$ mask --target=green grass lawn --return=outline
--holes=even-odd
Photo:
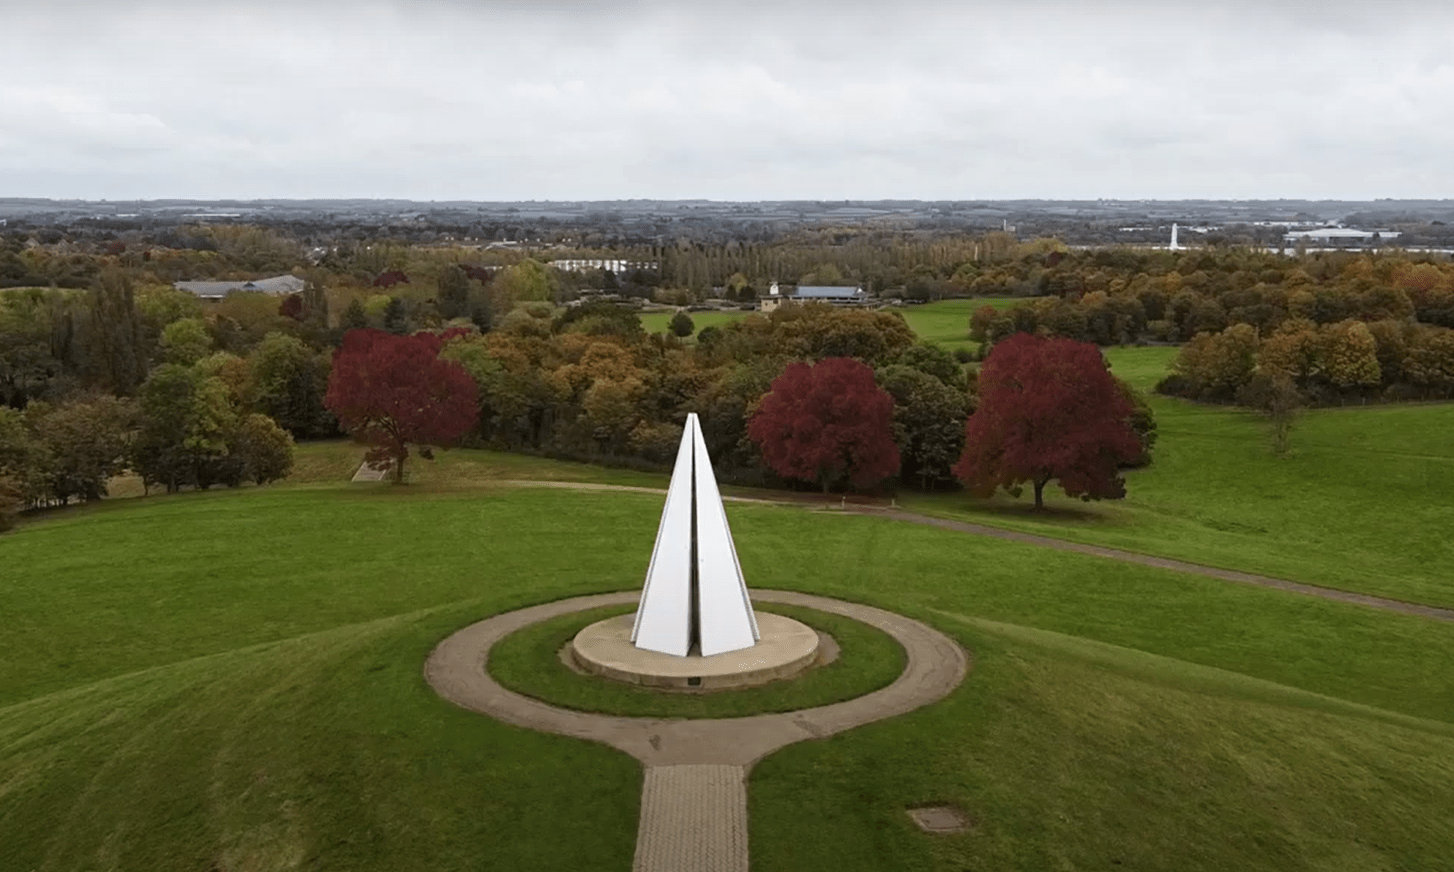
[[[628,869],[642,777],[634,761],[607,748],[508,727],[441,702],[421,680],[423,658],[443,636],[483,616],[565,596],[638,587],[661,508],[658,495],[320,483],[117,501],[100,510],[57,514],[0,537],[0,615],[0,869]],[[755,770],[750,786],[754,869],[1439,869],[1454,852],[1453,625],[867,517],[734,503],[728,507],[748,583],[867,602],[925,620],[958,638],[974,655],[970,678],[945,701],[901,718],[779,751]],[[970,834],[942,839],[913,831],[902,809],[937,800],[961,803],[978,822]]]
[[[748,311],[736,310],[732,311],[714,311],[688,312],[693,321],[694,334],[709,326],[720,327],[738,320],[752,313]],[[648,333],[663,333],[668,330],[670,321],[675,313],[671,311],[652,311],[639,314],[642,323]]]
[[[1055,493],[1046,516],[1027,511],[1028,498],[980,500],[962,494],[904,495],[902,502],[914,509],[967,520],[1434,605],[1454,606],[1454,541],[1438,532],[1454,526],[1454,446],[1445,435],[1454,430],[1454,404],[1406,405],[1308,411],[1294,427],[1291,452],[1282,458],[1272,455],[1265,422],[1249,412],[1153,397],[1160,435],[1152,467],[1127,474],[1127,499],[1086,504]]]
[[[1125,381],[1148,396],[1152,396],[1155,385],[1168,375],[1170,365],[1181,349],[1174,346],[1120,346],[1103,349],[1103,354],[1113,374]]]
[[[508,689],[557,705],[578,710],[644,717],[738,717],[769,712],[793,711],[856,698],[888,685],[902,673],[906,662],[903,648],[891,636],[877,629],[845,617],[773,603],[755,609],[788,616],[832,636],[842,653],[833,663],[818,666],[791,680],[774,681],[760,687],[709,693],[673,692],[609,681],[571,671],[560,659],[560,651],[583,627],[611,616],[635,612],[635,606],[614,606],[563,616],[528,627],[501,640],[491,651],[487,667],[493,677]]]
[[[962,348],[973,350],[979,345],[968,338],[970,318],[974,311],[988,305],[1000,311],[1028,301],[1029,298],[995,297],[958,299],[902,307],[895,310],[901,314],[921,340],[933,342],[951,350]]]

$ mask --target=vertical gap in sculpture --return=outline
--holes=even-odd
[[[689,654],[695,649],[700,653],[700,585],[698,562],[698,501],[695,450],[692,454],[691,477],[691,547],[689,601],[689,625],[687,649]],[[695,421],[688,420],[691,438],[695,437]]]

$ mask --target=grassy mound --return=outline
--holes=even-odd
[[[753,869],[915,869],[972,870],[1131,869],[1145,870],[1448,869],[1451,834],[1444,819],[1454,801],[1454,731],[1447,723],[1389,719],[1381,713],[1219,671],[1065,636],[973,619],[956,619],[947,626],[978,655],[972,679],[942,704],[848,733],[834,741],[791,746],[759,764],[749,793]],[[969,832],[947,837],[921,834],[903,812],[909,806],[955,804],[975,822]]]
[[[1431,533],[1454,524],[1454,445],[1446,436],[1454,427],[1454,403],[1309,410],[1295,423],[1290,454],[1279,458],[1271,452],[1266,423],[1250,412],[1153,397],[1160,435],[1151,467],[1128,473],[1126,500],[1086,504],[1047,488],[1048,514],[1027,512],[1027,501],[1000,497],[983,501],[961,494],[903,495],[910,508],[938,515],[1432,605],[1454,607],[1454,539]],[[1112,371],[1150,380],[1157,360],[1175,349],[1111,349]]]
[[[660,510],[660,496],[475,487],[317,485],[133,499],[28,524],[1,540],[0,634],[0,869],[309,869],[370,870],[627,868],[642,777],[633,760],[603,747],[512,728],[444,704],[422,681],[422,661],[436,641],[480,617],[566,596],[634,587],[643,575]],[[1110,868],[1118,858],[1125,868],[1436,868],[1454,853],[1453,715],[1454,626],[1345,605],[868,518],[735,503],[728,508],[748,584],[818,593],[896,610],[954,633],[976,655],[972,676],[945,701],[907,716],[785,750],[763,762],[750,783],[755,868]],[[912,830],[902,808],[934,801],[957,802],[979,821],[969,834],[941,839]]]
[[[402,614],[143,670],[0,708],[0,869],[239,870],[325,869],[388,870],[628,868],[632,859],[641,775],[635,761],[601,746],[516,729],[454,708],[436,697],[419,678],[421,661],[442,635],[481,614],[477,605]],[[561,816],[568,811],[572,838],[560,839]]]

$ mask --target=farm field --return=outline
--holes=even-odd
[[[449,632],[483,616],[565,596],[639,586],[660,510],[659,495],[500,488],[484,470],[469,484],[305,484],[116,501],[98,510],[41,518],[0,539],[7,627],[0,654],[0,868],[253,869],[629,868],[642,775],[634,761],[603,747],[517,729],[453,708],[433,695],[419,674],[425,654]],[[943,703],[824,741],[791,746],[763,761],[749,781],[753,869],[948,869],[1139,868],[1439,868],[1454,851],[1454,689],[1447,680],[1454,625],[874,518],[772,506],[728,505],[749,585],[801,590],[878,605],[927,621],[961,641],[975,658],[969,678]],[[977,821],[970,833],[945,839],[916,832],[902,810],[926,802],[957,802]],[[489,465],[489,456],[458,452],[453,463]]]

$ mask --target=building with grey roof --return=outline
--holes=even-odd
[[[180,281],[173,284],[173,288],[191,293],[202,299],[220,300],[235,291],[258,292],[275,295],[284,295],[301,292],[306,284],[305,280],[289,274],[262,279],[225,281]]]
[[[859,286],[821,286],[799,285],[792,294],[782,294],[777,283],[773,282],[767,295],[761,299],[761,311],[770,312],[787,302],[822,302],[834,305],[861,305],[868,301],[868,294]]]

